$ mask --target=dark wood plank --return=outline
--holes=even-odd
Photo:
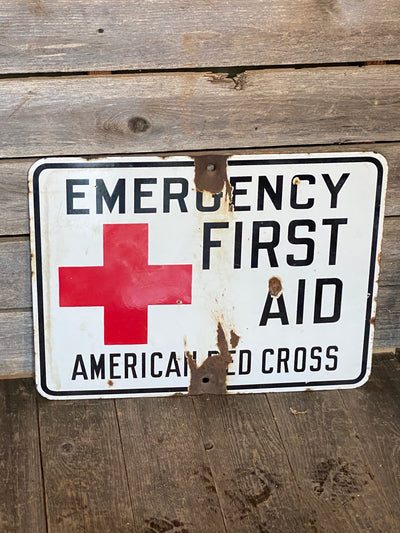
[[[341,67],[331,68],[278,69],[248,71],[230,79],[227,75],[191,72],[127,75],[4,79],[0,81],[0,157],[22,157],[50,155],[71,155],[86,152],[93,154],[139,152],[199,150],[225,148],[289,146],[304,144],[345,144],[351,142],[400,141],[400,102],[398,98],[400,87],[400,65],[376,65],[360,68]]]
[[[131,530],[149,533],[160,533],[169,531],[179,533],[199,531],[213,533],[225,532],[225,528],[214,483],[191,400],[188,396],[174,398],[148,398],[116,401],[123,448],[125,456],[134,517],[134,526]]]
[[[48,527],[50,533],[93,531],[98,532],[103,531],[128,532],[132,531],[133,520],[127,480],[114,402],[110,400],[98,401],[50,401],[39,398],[39,416]]]
[[[259,531],[278,532],[287,531],[306,532],[313,531],[314,515],[307,502],[302,496],[292,474],[282,441],[277,431],[271,411],[264,395],[204,396],[193,397],[196,411],[219,497],[226,522],[228,531],[241,533]]]
[[[95,6],[88,0],[77,2],[62,0],[27,0],[23,1],[3,0],[1,6],[2,33],[0,73],[132,69],[147,69],[241,65],[270,65],[323,62],[369,61],[399,58],[399,45],[397,37],[400,31],[397,1],[393,0],[363,2],[362,7],[356,2],[271,0],[267,3],[256,0],[193,0],[154,0],[150,2],[113,2],[97,0]]]
[[[29,228],[27,177],[28,171],[36,159],[23,159],[7,160],[0,160],[0,235],[6,236],[28,234]],[[356,145],[341,145],[319,146],[295,146],[287,148],[241,150],[235,150],[231,153],[247,153],[256,154],[283,153],[326,152],[373,151],[378,152],[385,156],[388,162],[389,170],[387,195],[385,212],[386,216],[400,216],[400,144],[396,143],[381,144],[367,143]]]
[[[0,484],[0,530],[4,532],[23,533],[27,532],[40,533],[46,531],[46,523],[39,443],[39,436],[36,405],[36,394],[33,382],[30,378],[26,380],[8,380],[0,381],[0,463],[2,480]]]
[[[298,481],[303,495],[316,512],[316,530],[364,532],[369,531],[397,531],[390,504],[381,494],[375,479],[377,464],[371,464],[370,459],[365,453],[357,437],[352,422],[344,408],[338,391],[270,394],[268,398],[295,476]]]
[[[394,524],[393,531],[400,526],[400,508],[398,504],[400,500],[400,414],[399,410],[400,402],[400,361],[389,357],[375,357],[373,361],[373,368],[370,380],[364,387],[353,391],[339,391],[346,409],[351,417],[359,444],[365,452],[374,470],[374,480],[381,496],[387,503]]]
[[[32,376],[34,367],[33,341],[32,311],[15,311],[13,312],[0,312],[0,379],[4,378],[17,377]]]

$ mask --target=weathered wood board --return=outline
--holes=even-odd
[[[0,383],[0,446],[2,474],[0,514],[1,531],[19,533],[104,532],[183,533],[270,532],[339,533],[371,531],[397,533],[400,520],[400,458],[399,437],[400,361],[382,356],[375,361],[370,381],[358,390],[269,394],[134,399],[76,402],[50,402],[36,396],[33,380],[5,380]]]
[[[102,531],[132,531],[133,518],[127,477],[124,473],[124,461],[114,403],[110,401],[103,402],[101,414],[97,411],[96,402],[63,402],[61,408],[57,408],[53,403],[40,398],[38,402],[38,414],[41,431],[41,449],[43,476],[46,480],[46,495],[47,525],[48,531],[57,532]],[[118,498],[109,496],[118,493]],[[116,517],[118,517],[118,524],[116,529]]]
[[[0,157],[4,158],[53,155],[104,154],[222,149],[253,147],[293,146],[304,144],[323,144],[394,141],[400,140],[400,65],[379,65],[363,67],[352,67],[254,70],[245,72],[231,79],[225,74],[189,72],[149,74],[0,79]]]
[[[371,461],[371,457],[355,434],[351,412],[346,411],[339,391],[327,391],[301,395],[291,393],[283,395],[268,395],[268,400],[271,406],[294,475],[299,481],[299,488],[302,494],[308,494],[308,504],[314,509],[316,521],[323,527],[317,529],[330,531],[332,526],[332,511],[335,517],[335,527],[331,530],[357,532],[362,533],[369,530],[371,522],[375,524],[375,531],[385,531],[385,526],[392,518],[390,514],[394,504],[389,492],[376,477],[380,469],[379,464]]]
[[[22,159],[0,159],[0,236],[24,235],[29,233],[28,196],[27,175],[29,169],[38,158]],[[362,143],[364,144],[305,146],[281,147],[273,149],[266,149],[236,150],[229,152],[238,154],[243,153],[302,153],[311,151],[315,153],[322,152],[356,152],[363,151],[380,153],[387,159],[389,168],[388,183],[385,210],[385,216],[400,216],[400,143],[384,143],[380,144],[370,143]],[[213,150],[212,153],[220,153]],[[227,150],[221,153],[229,153]],[[193,156],[198,153],[193,152]]]
[[[369,0],[360,7],[353,2],[286,1],[234,0],[155,0],[151,2],[126,2],[46,0],[13,2],[5,0],[0,6],[0,194],[0,375],[32,375],[32,336],[29,253],[28,247],[27,170],[36,159],[47,156],[128,154],[214,151],[259,153],[357,151],[375,151],[383,154],[389,162],[389,181],[375,341],[375,349],[400,346],[399,302],[400,144],[400,54],[398,4],[397,0]],[[394,63],[366,65],[371,62]]]
[[[22,380],[13,382],[4,380],[0,382],[0,463],[2,478],[2,482],[0,486],[0,529],[4,532],[37,532],[46,531],[46,523],[44,489],[41,468],[41,462],[39,438],[39,427],[37,413],[37,401],[32,380]]]
[[[126,470],[132,501],[134,524],[132,531],[161,532],[200,531],[206,533],[212,533],[225,530],[218,496],[214,486],[213,477],[191,399],[187,396],[173,398],[139,398],[134,403],[128,399],[115,400],[116,410],[120,428],[120,437],[126,460]],[[140,461],[130,461],[131,457],[139,457]]]
[[[299,0],[246,0],[159,0],[130,2],[98,0],[94,3],[89,1],[45,0],[3,0],[0,7],[0,19],[2,32],[0,66],[0,73],[57,72],[103,70],[162,69],[244,65],[275,65],[350,62],[399,59],[399,39],[400,23],[397,0],[369,0],[365,2]]]

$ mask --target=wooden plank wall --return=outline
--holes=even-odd
[[[154,0],[147,2],[44,0],[3,0],[0,9],[0,376],[31,376],[33,363],[27,196],[27,170],[38,157],[72,155],[223,152],[280,153],[374,150],[386,156],[389,164],[389,180],[375,342],[375,350],[400,346],[400,265],[400,72],[399,9],[397,0],[369,0],[365,2],[298,0]]]

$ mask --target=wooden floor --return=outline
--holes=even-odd
[[[380,356],[375,358],[372,376],[367,385],[359,389],[344,391],[243,395],[133,399],[94,401],[48,401],[37,396],[31,379],[0,382],[0,457],[2,482],[0,486],[0,532],[145,532],[149,533],[220,532],[400,532],[400,362],[393,357]]]

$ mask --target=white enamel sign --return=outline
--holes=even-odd
[[[49,399],[169,395],[188,392],[191,373],[202,367],[202,392],[213,386],[213,367],[204,363],[225,350],[232,361],[224,370],[227,392],[236,393],[358,387],[368,379],[370,369],[386,180],[386,162],[382,156],[371,153],[234,156],[227,159],[227,176],[221,192],[200,192],[195,177],[195,160],[188,157],[149,157],[92,159],[42,159],[30,171],[30,195],[36,376],[38,390]],[[216,169],[211,163],[204,170],[210,182]]]

